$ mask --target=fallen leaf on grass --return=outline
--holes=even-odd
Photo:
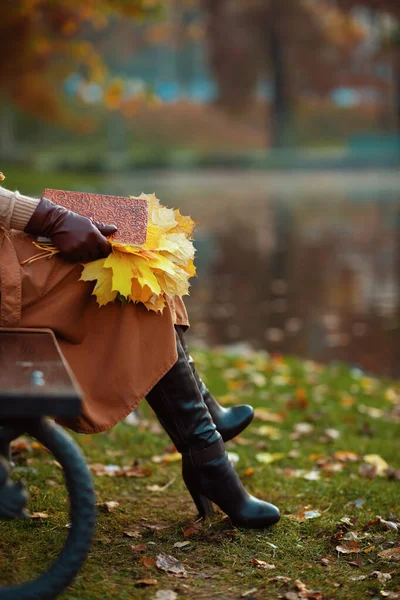
[[[323,600],[323,596],[320,591],[310,590],[306,586],[302,581],[297,579],[294,584],[295,590],[288,591],[281,597],[287,600],[297,600],[302,599],[319,600]],[[282,580],[289,579],[283,577]],[[273,578],[276,580],[277,578]],[[273,581],[272,579],[269,581]]]
[[[49,518],[49,516],[47,512],[34,512],[29,515],[29,517],[32,519],[45,519]]]
[[[249,590],[246,590],[248,591],[242,593],[241,596],[243,598],[247,598],[248,596],[252,596],[253,594],[257,592],[257,588],[253,588]]]
[[[340,438],[341,434],[340,431],[332,428],[328,428],[324,430],[322,438],[322,441],[334,441]]]
[[[299,598],[309,599],[316,600],[322,600],[323,597],[321,592],[312,590],[309,590],[306,586],[301,580],[297,579],[296,581],[295,579],[295,585],[298,591],[298,594]]]
[[[367,406],[363,404],[359,404],[357,408],[360,413],[362,414],[366,414],[372,418],[377,419],[382,417],[384,413],[382,409],[373,407]]]
[[[238,454],[234,452],[227,452],[228,458],[231,462],[233,464],[235,464],[239,462],[240,458]]]
[[[171,590],[158,590],[155,596],[153,596],[153,600],[176,600],[178,597],[177,593]]]
[[[285,454],[283,453],[274,453],[262,452],[264,453],[259,453],[255,455],[256,460],[261,463],[265,464],[269,464],[275,461],[279,460],[285,456]]]
[[[130,547],[133,552],[137,553],[141,552],[146,551],[147,547],[147,544],[143,543],[142,544],[132,545]]]
[[[359,545],[357,541],[351,541],[347,544],[341,544],[336,546],[337,553],[338,552],[344,554],[359,553],[363,551],[361,547]]]
[[[96,505],[98,507],[106,512],[110,512],[109,513],[116,511],[114,510],[119,507],[119,502],[113,501],[105,501],[107,502],[99,503]]]
[[[343,462],[354,462],[358,461],[361,457],[357,454],[353,452],[349,451],[335,451],[333,455],[333,459]]]
[[[90,465],[89,466],[90,470],[97,476],[101,477],[103,476],[116,477],[146,477],[152,475],[152,471],[144,468],[133,465],[123,466],[123,467],[116,465],[106,465],[99,463],[95,463]]]
[[[363,458],[364,462],[365,462],[374,466],[375,467],[377,476],[382,476],[386,474],[386,471],[389,467],[388,463],[381,457],[379,455],[375,454],[371,454],[369,455],[365,455]]]
[[[276,568],[277,567],[273,564],[270,564],[265,561],[254,558],[252,560],[251,558],[251,563],[255,564],[257,567],[257,568],[265,570],[272,570]]]
[[[157,557],[156,561],[156,565],[158,568],[174,575],[177,577],[187,577],[187,573],[184,565],[172,556],[161,553]]]
[[[277,413],[273,413],[265,409],[261,408],[257,408],[254,410],[254,414],[255,418],[265,422],[283,423],[284,418],[282,415]]]
[[[372,577],[376,577],[381,583],[384,583],[392,578],[391,574],[390,573],[386,573],[379,571],[373,571],[370,576]]]
[[[390,600],[400,600],[400,592],[396,592],[384,590],[381,590],[380,595],[381,593],[381,596],[389,599]]]
[[[281,433],[279,429],[275,427],[267,425],[262,425],[254,430],[254,433],[261,436],[266,437],[271,440],[280,440],[281,438]]]
[[[166,529],[170,527],[170,525],[160,524],[144,524],[143,527],[152,531],[160,531]]]
[[[311,471],[307,472],[303,475],[303,478],[310,481],[315,481],[320,480],[321,476],[321,475],[320,471],[313,469]]]
[[[310,435],[313,432],[314,428],[310,423],[304,422],[299,422],[301,423],[297,423],[294,427],[294,431],[289,435],[290,439],[294,440],[298,440],[302,437]]]
[[[344,554],[359,553],[368,553],[372,551],[375,547],[376,546],[372,546],[365,548],[361,548],[358,542],[359,541],[353,540],[355,541],[350,541],[346,544],[341,544],[337,546],[336,545],[336,550],[340,553]]]
[[[157,484],[145,486],[148,491],[155,492],[161,492],[165,490],[169,487],[174,483],[176,478],[175,477],[172,479],[163,486],[160,486]]]
[[[321,565],[326,567],[330,567],[330,566],[335,564],[336,562],[333,557],[322,557],[320,560]]]
[[[158,581],[156,579],[146,578],[145,579],[141,579],[136,581],[135,584],[137,586],[148,586],[157,585]]]
[[[253,475],[255,473],[255,469],[251,467],[250,467],[246,469],[243,474],[245,477],[249,477]]]
[[[390,520],[386,520],[382,518],[382,517],[378,515],[375,521],[368,523],[369,526],[382,525],[387,529],[395,531],[399,531],[400,529],[400,523]]]
[[[181,458],[181,454],[177,452],[172,452],[174,453],[168,453],[158,456],[153,456],[151,460],[155,463],[158,464],[163,463],[168,464],[174,462],[180,461],[182,457]]]
[[[281,585],[290,583],[291,579],[290,577],[282,576],[277,576],[270,578],[269,581],[275,583],[280,583]]]
[[[184,537],[188,537],[197,533],[201,528],[201,523],[199,522],[192,522],[189,527],[183,533]]]
[[[389,561],[400,561],[400,550],[399,546],[394,548],[390,548],[386,550],[384,550],[378,553],[378,556],[383,559]]]
[[[144,556],[140,558],[139,561],[143,566],[148,568],[156,566],[156,561],[154,558],[146,556]]]
[[[124,536],[131,538],[141,538],[142,536],[141,532],[140,532],[137,530],[132,530],[128,531],[125,531],[123,532]]]
[[[295,520],[301,523],[305,522],[307,520],[313,519],[317,518],[321,516],[321,513],[317,510],[312,509],[312,506],[307,506],[302,509],[296,514],[291,515],[293,514],[286,515],[287,517]]]
[[[191,544],[191,542],[187,541],[183,542],[177,542],[172,546],[175,548],[182,548],[187,546]]]

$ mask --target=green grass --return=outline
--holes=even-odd
[[[261,412],[261,417],[272,421],[256,419],[241,437],[228,445],[230,451],[239,455],[237,470],[249,491],[278,505],[282,513],[282,521],[267,531],[235,530],[219,511],[192,535],[184,536],[195,516],[195,510],[180,478],[179,462],[155,464],[151,457],[172,451],[167,436],[152,431],[155,421],[145,408],[147,420],[139,428],[122,423],[108,433],[91,436],[76,436],[90,463],[129,465],[132,461],[151,470],[152,474],[142,478],[95,477],[98,502],[117,500],[120,506],[112,513],[100,512],[94,541],[88,561],[76,580],[62,598],[90,600],[108,598],[116,600],[153,598],[159,589],[176,590],[179,599],[212,598],[236,599],[249,590],[256,589],[250,597],[258,599],[277,598],[296,590],[295,581],[300,579],[309,590],[320,591],[324,599],[354,599],[379,598],[382,590],[395,592],[400,586],[400,562],[383,560],[378,554],[383,550],[399,546],[399,533],[375,522],[377,516],[394,521],[400,517],[399,482],[394,471],[376,475],[370,465],[370,478],[366,477],[364,456],[377,455],[395,469],[400,467],[400,384],[367,377],[342,365],[333,365],[322,368],[310,362],[293,359],[269,358],[265,355],[229,356],[221,352],[196,351],[197,366],[211,389],[225,402],[249,402],[269,413]],[[43,450],[27,446],[16,460],[30,492],[30,511],[48,511],[49,518],[45,520],[2,522],[0,526],[0,581],[2,585],[25,580],[40,573],[60,549],[65,534],[68,515],[61,472]],[[160,553],[172,554],[185,565],[190,576],[181,579],[139,561],[143,556],[154,558]],[[335,547],[349,544],[342,536],[354,531],[360,536],[358,553],[340,554]],[[321,516],[301,522],[295,517],[306,506],[320,512]],[[337,451],[357,453],[358,459],[352,462],[332,458]],[[313,427],[307,434],[296,434],[295,425],[306,422]],[[275,461],[267,464],[257,461],[256,454],[271,453]],[[257,568],[252,558],[276,565],[272,570]],[[144,578],[157,579],[155,586],[139,587],[137,581]],[[148,491],[147,487],[172,482],[163,492]],[[125,530],[138,530],[140,538],[124,537]],[[390,573],[391,578],[382,584],[376,573]],[[146,544],[144,552],[134,553],[131,545]],[[320,480],[303,478],[310,472],[319,474]],[[179,549],[173,544],[189,540],[189,545]],[[145,525],[166,525],[163,530],[150,529]],[[290,578],[285,583],[276,576]]]

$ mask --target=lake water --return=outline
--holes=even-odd
[[[192,325],[192,337],[207,343],[229,345],[245,342],[256,348],[276,353],[292,353],[320,361],[343,360],[371,372],[394,376],[400,375],[400,174],[393,171],[371,172],[300,172],[268,173],[256,171],[142,173],[129,176],[113,176],[106,184],[114,193],[156,192],[164,204],[180,208],[183,214],[190,214],[198,224],[196,236],[198,279],[193,280],[191,296],[187,302]]]

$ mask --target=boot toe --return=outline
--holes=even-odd
[[[216,423],[218,429],[222,436],[224,441],[228,441],[241,433],[250,423],[254,417],[254,409],[249,405],[240,405],[225,409],[223,417],[219,423]]]
[[[248,500],[247,505],[235,522],[236,525],[241,527],[255,529],[263,529],[271,526],[278,522],[281,516],[278,508],[274,505],[270,503],[262,501],[252,496],[250,496]]]

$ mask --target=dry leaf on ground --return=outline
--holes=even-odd
[[[285,456],[285,454],[283,453],[274,453],[262,452],[264,453],[259,453],[255,455],[256,460],[261,463],[265,464],[269,464],[278,460],[279,460]]]
[[[95,463],[90,465],[89,466],[90,470],[97,476],[122,477],[147,477],[152,475],[152,471],[150,469],[146,469],[133,465],[124,466],[112,465],[106,465],[99,463]]]
[[[157,484],[145,486],[148,491],[155,492],[161,492],[165,490],[169,487],[175,482],[176,478],[174,477],[168,482],[165,485],[161,486]]]
[[[277,413],[273,413],[265,409],[261,408],[255,408],[254,413],[255,418],[265,422],[267,422],[282,423],[284,419],[283,415]]]
[[[152,600],[176,600],[178,597],[177,593],[171,590],[158,590],[154,597],[153,595]]]
[[[110,513],[115,511],[115,509],[119,507],[119,502],[113,501],[105,501],[107,502],[99,503],[96,505],[98,508]]]
[[[270,564],[265,561],[254,558],[252,560],[251,558],[251,563],[255,564],[257,568],[265,570],[272,570],[276,568],[277,567],[273,564]]]
[[[158,464],[163,463],[168,464],[172,462],[176,462],[181,460],[181,454],[177,452],[173,452],[175,453],[168,453],[158,456],[157,455],[152,457],[151,459],[154,463]]]
[[[199,522],[192,522],[189,527],[183,533],[184,537],[188,537],[197,533],[201,528],[201,523]]]
[[[400,561],[400,547],[396,547],[394,548],[390,548],[382,551],[378,553],[378,556],[383,559],[389,561]]]
[[[305,522],[307,520],[314,519],[320,517],[321,517],[321,513],[317,510],[313,509],[311,505],[308,505],[302,509],[296,514],[292,514],[286,515],[287,517],[295,520],[301,523]]]
[[[140,543],[142,544],[132,545],[130,546],[131,550],[135,553],[139,553],[147,550],[147,544],[145,543]]]
[[[141,579],[136,581],[135,584],[137,586],[148,586],[157,585],[158,581],[156,579],[146,578],[145,579]]]
[[[344,554],[358,553],[363,552],[362,548],[360,547],[358,542],[356,541],[351,541],[347,543],[349,544],[341,544],[336,546],[337,553],[338,552]]]
[[[123,532],[124,536],[131,538],[140,538],[142,537],[142,533],[140,531],[136,530],[129,530]]]
[[[185,542],[176,542],[173,546],[174,548],[178,548],[179,549],[185,547],[186,547],[192,543],[188,541],[183,541]]]
[[[172,574],[178,577],[187,577],[187,573],[184,565],[172,556],[161,553],[157,557],[156,562],[156,566],[160,569]]]
[[[29,517],[32,519],[45,519],[49,518],[49,514],[46,512],[34,512],[29,515]]]
[[[370,576],[372,577],[376,577],[381,583],[384,583],[392,578],[391,574],[390,573],[386,573],[379,571],[373,571]]]
[[[251,589],[246,591],[241,594],[241,598],[247,598],[248,596],[252,596],[253,594],[257,592],[257,588],[253,588]]]
[[[156,561],[154,558],[146,556],[144,556],[139,559],[139,564],[140,562],[143,566],[148,568],[156,566]]]

